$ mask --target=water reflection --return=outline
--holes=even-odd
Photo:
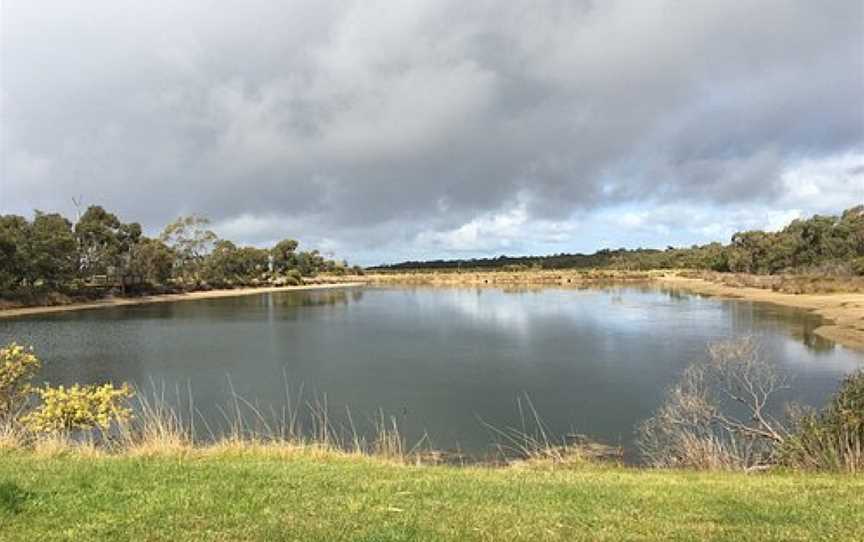
[[[838,345],[814,332],[824,324],[824,320],[819,316],[808,311],[791,307],[769,303],[756,303],[745,300],[721,300],[705,295],[686,293],[677,288],[663,288],[659,290],[666,294],[671,298],[685,303],[689,299],[695,298],[735,305],[737,317],[747,320],[740,323],[739,327],[745,328],[753,325],[757,321],[765,323],[771,322],[779,328],[804,344],[814,353],[833,351]]]
[[[582,433],[615,444],[631,444],[634,426],[657,406],[665,389],[688,363],[704,354],[706,342],[752,332],[762,337],[766,354],[776,359],[797,378],[791,399],[819,406],[835,388],[840,377],[858,365],[859,356],[814,334],[822,319],[805,312],[778,306],[704,297],[646,285],[605,285],[594,288],[380,288],[314,290],[56,314],[0,322],[0,343],[13,339],[34,345],[45,362],[45,378],[54,383],[117,381],[165,384],[169,390],[193,387],[196,406],[213,425],[223,418],[217,407],[230,398],[229,375],[234,391],[260,405],[262,410],[280,411],[285,403],[286,382],[325,394],[335,416],[349,406],[359,421],[380,408],[403,419],[409,439],[428,431],[438,446],[476,452],[488,449],[490,437],[476,418],[498,426],[519,425],[516,397],[528,392],[553,434]]]

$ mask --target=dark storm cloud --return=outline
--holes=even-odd
[[[0,210],[24,212],[33,207],[68,210],[72,196],[82,195],[153,227],[182,212],[203,212],[251,242],[268,241],[267,227],[299,228],[292,233],[371,252],[386,239],[409,242],[423,232],[443,231],[519,204],[530,219],[553,220],[633,202],[689,202],[707,205],[776,200],[788,189],[780,177],[794,162],[861,152],[864,139],[864,6],[858,1],[766,1],[747,3],[687,1],[591,2],[279,2],[275,1],[65,2],[6,0],[2,5],[2,167]]]

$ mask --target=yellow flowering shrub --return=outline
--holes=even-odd
[[[41,361],[32,353],[32,349],[27,349],[13,342],[5,347],[0,348],[0,419],[14,413],[25,403],[32,389],[29,383],[41,367]]]
[[[128,400],[134,394],[127,383],[117,388],[112,384],[82,386],[76,384],[67,388],[63,386],[38,388],[32,390],[41,398],[41,405],[22,418],[22,422],[32,431],[46,433],[77,429],[90,429],[99,428],[107,431],[112,422],[124,422],[130,418],[131,412],[127,405]]]

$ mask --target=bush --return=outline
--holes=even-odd
[[[709,345],[707,359],[693,364],[684,371],[679,381],[667,391],[666,400],[651,417],[639,426],[637,444],[646,462],[655,467],[710,469],[746,469],[763,466],[772,462],[777,448],[785,439],[788,432],[782,422],[772,417],[768,411],[777,394],[788,387],[786,378],[774,363],[761,356],[758,343],[750,336]]]
[[[31,392],[30,382],[41,367],[41,363],[35,355],[29,350],[13,342],[4,348],[0,348],[0,419],[15,415],[24,407]]]
[[[302,276],[299,270],[295,269],[291,269],[285,274],[286,284],[291,285],[302,285],[303,281]]]
[[[783,444],[780,451],[780,459],[783,464],[797,468],[857,472],[864,470],[864,370],[859,370],[845,378],[839,390],[825,409],[820,412],[804,411],[795,416],[795,431]]]
[[[75,384],[69,388],[48,386],[34,390],[41,400],[41,405],[22,418],[23,425],[32,431],[42,433],[51,433],[79,429],[108,429],[112,422],[125,422],[131,417],[131,411],[125,404],[132,395],[131,388],[125,384],[118,388],[111,384],[82,386]]]

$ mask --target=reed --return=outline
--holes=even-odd
[[[488,429],[494,438],[499,460],[502,464],[519,465],[541,465],[552,466],[577,465],[600,462],[620,462],[623,456],[623,450],[619,447],[609,446],[595,442],[582,435],[572,433],[559,439],[554,439],[528,394],[523,394],[516,399],[520,422],[519,427],[509,426],[499,427],[481,420],[482,425]]]
[[[373,457],[395,464],[465,464],[465,455],[436,449],[426,432],[415,441],[409,441],[400,427],[398,418],[380,409],[360,426],[349,408],[341,416],[334,416],[326,394],[306,394],[303,385],[293,390],[285,380],[285,404],[279,409],[263,407],[237,394],[229,379],[230,399],[217,408],[223,418],[219,424],[208,423],[196,406],[191,388],[168,390],[166,386],[152,383],[146,388],[136,388],[130,407],[135,415],[115,424],[107,430],[74,430],[44,434],[36,434],[17,424],[7,423],[0,427],[0,449],[26,449],[45,457],[55,457],[70,454],[87,456],[112,455],[131,457],[174,457],[256,453],[291,455],[299,451],[336,455]],[[621,457],[620,449],[602,446],[581,437],[571,436],[558,441],[552,437],[530,398],[526,395],[516,398],[522,426],[497,428],[481,420],[480,424],[492,433],[497,454],[492,462],[497,465],[517,465],[534,464],[565,465]],[[487,462],[478,458],[470,458],[468,463]]]

